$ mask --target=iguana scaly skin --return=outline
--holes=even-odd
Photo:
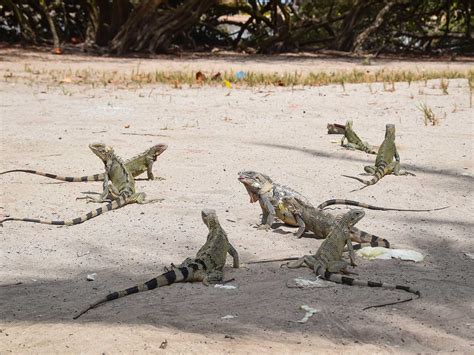
[[[367,153],[372,154],[377,154],[367,142],[362,141],[353,129],[353,120],[347,120],[345,127],[344,135],[341,141],[341,145],[347,149],[356,150],[360,150]],[[347,144],[344,143],[347,138]]]
[[[180,282],[202,282],[206,285],[213,283],[217,283],[223,280],[223,269],[226,262],[227,253],[231,255],[233,259],[233,268],[239,268],[239,257],[237,251],[230,243],[225,232],[219,222],[215,210],[207,209],[202,210],[202,218],[209,230],[206,242],[197,253],[195,258],[188,258],[180,265],[165,273],[142,284],[120,291],[111,293],[99,300],[89,306],[74,317],[75,320],[88,311],[103,303],[110,301],[136,293],[146,291]]]
[[[241,171],[238,180],[243,183],[250,197],[250,202],[253,203],[259,201],[262,211],[262,224],[257,228],[267,230],[271,228],[275,215],[286,224],[294,226],[299,226],[296,216],[286,208],[282,202],[283,197],[295,197],[306,206],[312,206],[310,202],[302,195],[294,190],[286,186],[274,183],[271,178],[264,174],[252,171]],[[352,233],[353,240],[362,244],[355,247],[360,248],[364,246],[383,246],[389,248],[390,244],[388,241],[375,235],[353,228]],[[321,218],[324,219],[319,233],[314,232],[318,237],[325,238],[324,232],[335,218],[331,215],[320,212]]]
[[[281,202],[285,209],[294,215],[298,223],[299,228],[295,235],[300,239],[306,230],[313,232],[318,238],[327,238],[337,223],[339,217],[336,217],[321,210],[305,203],[296,197],[290,196],[283,197]],[[389,248],[390,244],[387,240],[361,231],[356,228],[355,225],[360,219],[357,220],[350,224],[349,231],[350,239],[358,244],[352,247],[355,249],[359,249],[366,246],[379,247],[384,247]]]
[[[134,177],[137,177],[146,171],[148,180],[154,180],[155,178],[152,171],[152,167],[158,156],[162,154],[168,147],[166,144],[158,144],[148,149],[142,153],[125,161],[125,166]],[[105,173],[96,174],[87,176],[73,177],[62,176],[33,170],[21,169],[16,169],[5,171],[0,173],[0,175],[15,172],[21,172],[39,175],[49,178],[69,182],[80,182],[103,181],[105,177]]]
[[[68,220],[58,220],[60,221],[26,218],[19,218],[9,217],[0,221],[0,225],[6,221],[19,221],[55,225],[66,225],[68,226],[80,224],[105,212],[119,208],[127,204],[136,203],[140,204],[154,202],[155,200],[145,201],[145,193],[136,193],[134,179],[127,169],[121,159],[115,155],[113,148],[100,143],[88,145],[90,148],[104,163],[106,171],[103,184],[103,192],[98,199],[88,196],[85,198],[92,202],[110,202],[105,206],[92,211],[80,217]]]
[[[365,184],[360,190],[368,186],[373,185],[379,181],[383,176],[391,174],[397,175],[414,175],[412,173],[400,170],[400,158],[395,145],[395,125],[391,124],[387,124],[386,127],[385,139],[379,148],[375,162],[375,166],[367,166],[363,169],[367,172],[375,176],[369,181],[353,176],[343,175],[345,177],[355,179]],[[393,161],[394,157],[396,161]]]
[[[264,174],[253,171],[242,171],[237,174],[239,175],[238,179],[245,187],[250,197],[250,202],[252,203],[259,202],[262,210],[262,219],[261,223],[258,227],[258,229],[262,229],[269,230],[274,220],[275,216],[288,225],[297,226],[298,224],[294,216],[285,209],[281,204],[281,198],[285,196],[296,196],[301,200],[308,204],[311,204],[304,196],[290,188],[273,182],[270,177]]]
[[[355,266],[355,255],[352,249],[352,245],[350,235],[350,228],[360,220],[365,214],[363,210],[351,210],[340,218],[334,225],[330,233],[321,245],[315,255],[310,255],[304,256],[296,261],[287,263],[288,268],[297,268],[306,265],[313,269],[317,275],[326,280],[341,284],[374,287],[381,287],[391,289],[398,289],[415,294],[420,297],[420,292],[407,286],[389,284],[385,283],[369,281],[364,281],[345,276],[334,274],[337,273],[350,273],[346,270],[349,265],[346,261],[342,259],[344,249],[346,245],[349,251],[350,265]]]
[[[418,212],[424,212],[435,211],[445,209],[449,207],[449,206],[439,208],[427,209],[405,209],[391,208],[375,206],[363,203],[357,201],[342,199],[332,199],[324,202],[317,206],[318,209],[323,209],[331,205],[348,205],[355,206],[372,210],[391,211],[395,211]]]

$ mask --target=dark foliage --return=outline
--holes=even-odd
[[[325,49],[350,52],[436,54],[457,53],[474,54],[474,37],[472,31],[474,21],[472,0],[225,0],[10,0],[1,0],[0,5],[0,41],[40,44],[53,44],[56,48],[65,43],[82,44],[85,49],[100,48],[104,51],[113,53],[140,52],[162,53],[177,49],[200,51],[217,47],[234,50],[265,53],[300,51],[316,51]]]

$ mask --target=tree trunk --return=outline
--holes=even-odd
[[[407,0],[392,0],[387,3],[379,12],[376,17],[373,23],[358,35],[354,41],[353,50],[356,53],[361,51],[362,47],[369,37],[382,25],[387,14],[395,5],[407,3]]]
[[[127,51],[138,51],[147,50],[152,53],[161,52],[166,51],[171,43],[175,36],[185,31],[198,22],[202,14],[210,8],[215,2],[215,0],[188,0],[174,8],[169,5],[168,1],[164,0],[143,0],[130,15],[127,21],[111,43],[110,49],[118,54],[122,54]]]
[[[53,39],[54,52],[57,54],[61,54],[60,41],[59,37],[54,20],[51,14],[51,11],[50,6],[47,6],[45,0],[40,0],[39,3],[44,12],[45,15],[50,28],[50,29]]]
[[[340,51],[349,51],[352,47],[353,39],[355,34],[354,31],[355,26],[359,18],[363,15],[362,11],[365,5],[365,0],[356,0],[356,1],[353,7],[348,13],[343,22],[342,27],[334,43],[333,48]]]

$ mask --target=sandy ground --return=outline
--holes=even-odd
[[[69,85],[66,91],[58,86],[10,81],[2,76],[6,70],[23,71],[25,63],[49,66],[92,66],[99,62],[26,53],[5,54],[0,64],[1,170],[16,168],[38,169],[65,175],[80,175],[101,172],[101,162],[88,150],[88,143],[99,141],[111,144],[122,157],[132,156],[161,141],[170,146],[155,165],[154,172],[166,181],[137,181],[137,188],[152,198],[165,198],[161,204],[130,205],[74,227],[60,227],[6,221],[1,231],[0,286],[0,353],[103,353],[158,352],[163,341],[171,353],[376,352],[474,352],[473,312],[474,275],[473,260],[465,253],[474,253],[473,232],[473,109],[469,107],[469,92],[467,80],[450,80],[449,95],[442,95],[438,80],[421,83],[397,83],[393,92],[383,90],[382,84],[334,86],[301,89],[267,88],[229,90],[217,87],[175,89],[162,86],[146,86],[135,90]],[[330,198],[349,198],[383,206],[410,208],[451,206],[441,211],[422,213],[368,211],[359,227],[389,239],[394,247],[417,250],[427,257],[420,264],[398,260],[358,261],[358,278],[406,284],[418,288],[424,297],[405,304],[363,311],[366,306],[407,298],[407,294],[397,291],[337,285],[329,288],[298,289],[285,286],[296,277],[313,277],[309,269],[288,270],[276,264],[252,265],[226,269],[226,279],[235,278],[233,291],[196,284],[181,284],[124,298],[96,308],[76,321],[71,320],[76,311],[112,290],[122,289],[154,277],[166,266],[194,255],[204,241],[207,231],[199,216],[203,207],[215,208],[243,263],[252,260],[314,253],[322,241],[310,237],[295,239],[292,228],[280,226],[271,233],[254,229],[260,213],[258,204],[250,204],[246,191],[237,180],[238,170],[259,170],[303,193],[316,204]],[[75,198],[88,191],[101,192],[101,183],[58,183],[43,177],[18,173],[1,176],[0,214],[20,217],[65,218],[76,217],[96,207]],[[415,173],[416,177],[390,176],[362,192],[348,192],[361,185],[340,175],[359,174],[374,156],[344,150],[334,142],[340,137],[326,134],[327,122],[343,122],[350,117],[360,135],[373,144],[381,144],[386,123],[397,124],[397,142],[403,167]],[[426,102],[441,119],[439,126],[424,126],[418,102]],[[305,304],[320,310],[305,324],[295,323],[306,313],[299,307]],[[96,281],[86,282],[87,273],[97,272]],[[160,66],[159,60],[151,60],[143,65]],[[134,65],[141,60],[126,59]]]

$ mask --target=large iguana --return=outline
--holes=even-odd
[[[306,265],[313,269],[315,273],[323,279],[342,284],[375,287],[381,287],[391,289],[398,289],[415,294],[419,297],[421,296],[420,292],[407,286],[390,284],[370,281],[364,281],[341,275],[335,273],[349,273],[347,270],[349,263],[342,259],[343,253],[346,245],[349,251],[350,265],[355,266],[355,255],[352,248],[350,233],[350,228],[366,215],[363,210],[351,210],[344,215],[340,217],[333,227],[330,233],[321,245],[315,255],[307,255],[300,258],[298,260],[287,263],[288,268],[297,268]],[[409,301],[405,300],[389,304],[393,304]],[[378,305],[383,306],[388,304]]]
[[[253,203],[259,201],[262,211],[262,224],[257,228],[269,230],[276,216],[288,225],[298,226],[296,216],[287,209],[282,203],[282,198],[286,196],[295,197],[306,205],[311,207],[311,203],[302,195],[289,187],[275,183],[267,175],[252,171],[243,171],[239,173],[238,180],[244,185],[250,197],[250,202]],[[371,243],[378,246],[382,245],[388,248],[390,245],[387,240],[377,236],[360,230],[354,227],[352,230],[352,238],[360,243]],[[323,225],[329,224],[335,217],[322,212],[319,214],[324,221]],[[320,237],[324,237],[324,233],[315,233]],[[326,227],[321,226],[322,230]]]
[[[345,177],[355,179],[365,184],[360,190],[368,186],[373,185],[379,181],[383,176],[391,174],[398,175],[415,175],[412,173],[400,170],[400,158],[395,145],[395,125],[391,124],[387,124],[386,127],[385,139],[379,148],[375,162],[375,166],[364,166],[364,171],[375,176],[369,181],[353,176],[343,175]],[[394,157],[396,161],[393,161]]]
[[[370,145],[366,142],[362,141],[353,129],[353,120],[348,120],[345,125],[344,135],[341,141],[341,145],[347,149],[356,150],[360,150],[367,153],[372,154],[377,154]],[[344,143],[347,138],[347,144]]]
[[[105,173],[103,185],[103,192],[98,199],[89,196],[85,197],[92,202],[110,202],[105,206],[92,211],[80,217],[68,220],[61,220],[57,221],[28,218],[19,218],[9,217],[0,221],[0,225],[6,221],[19,221],[55,225],[66,225],[68,226],[80,224],[105,212],[119,208],[127,204],[136,203],[140,204],[153,202],[157,200],[145,201],[145,192],[137,193],[135,190],[135,184],[133,176],[127,169],[122,161],[114,152],[113,148],[100,143],[89,145],[90,149],[102,160],[105,166]]]
[[[294,216],[286,210],[285,210],[281,204],[281,198],[284,196],[295,196],[309,204],[311,203],[302,195],[289,187],[274,183],[270,177],[264,174],[253,171],[242,171],[237,174],[239,175],[238,179],[245,187],[250,197],[250,202],[254,203],[258,201],[262,210],[262,219],[261,223],[258,227],[258,229],[262,229],[269,230],[276,216],[285,223],[296,227],[298,224]]]
[[[202,282],[206,285],[213,283],[217,283],[223,281],[223,269],[226,262],[227,253],[231,255],[233,259],[233,268],[239,268],[239,257],[236,250],[229,241],[226,233],[221,226],[218,220],[215,210],[207,209],[202,210],[202,218],[209,230],[206,242],[197,253],[195,258],[188,258],[180,265],[165,273],[142,284],[120,291],[111,293],[99,300],[95,302],[79,313],[73,318],[76,319],[88,311],[103,303],[136,293],[146,291],[165,286],[178,282]]]
[[[307,229],[312,232],[319,238],[327,238],[333,229],[339,218],[324,212],[320,209],[314,207],[305,203],[294,196],[285,196],[281,198],[281,203],[285,209],[294,215],[298,223],[299,228],[295,235],[300,239]],[[384,247],[389,248],[390,246],[389,242],[385,239],[363,232],[356,228],[355,225],[360,219],[359,219],[350,224],[349,229],[350,239],[359,244],[352,246],[356,249],[360,249],[366,246],[379,247]]]
[[[153,146],[142,153],[125,161],[125,166],[134,177],[137,177],[146,171],[148,180],[154,180],[155,178],[152,171],[152,167],[158,156],[162,154],[168,147],[166,144],[159,144]],[[39,175],[53,179],[69,182],[80,182],[99,181],[103,181],[105,177],[105,173],[96,174],[87,176],[75,177],[69,177],[46,173],[34,170],[19,169],[5,171],[0,173],[0,175],[15,172],[21,172]]]

